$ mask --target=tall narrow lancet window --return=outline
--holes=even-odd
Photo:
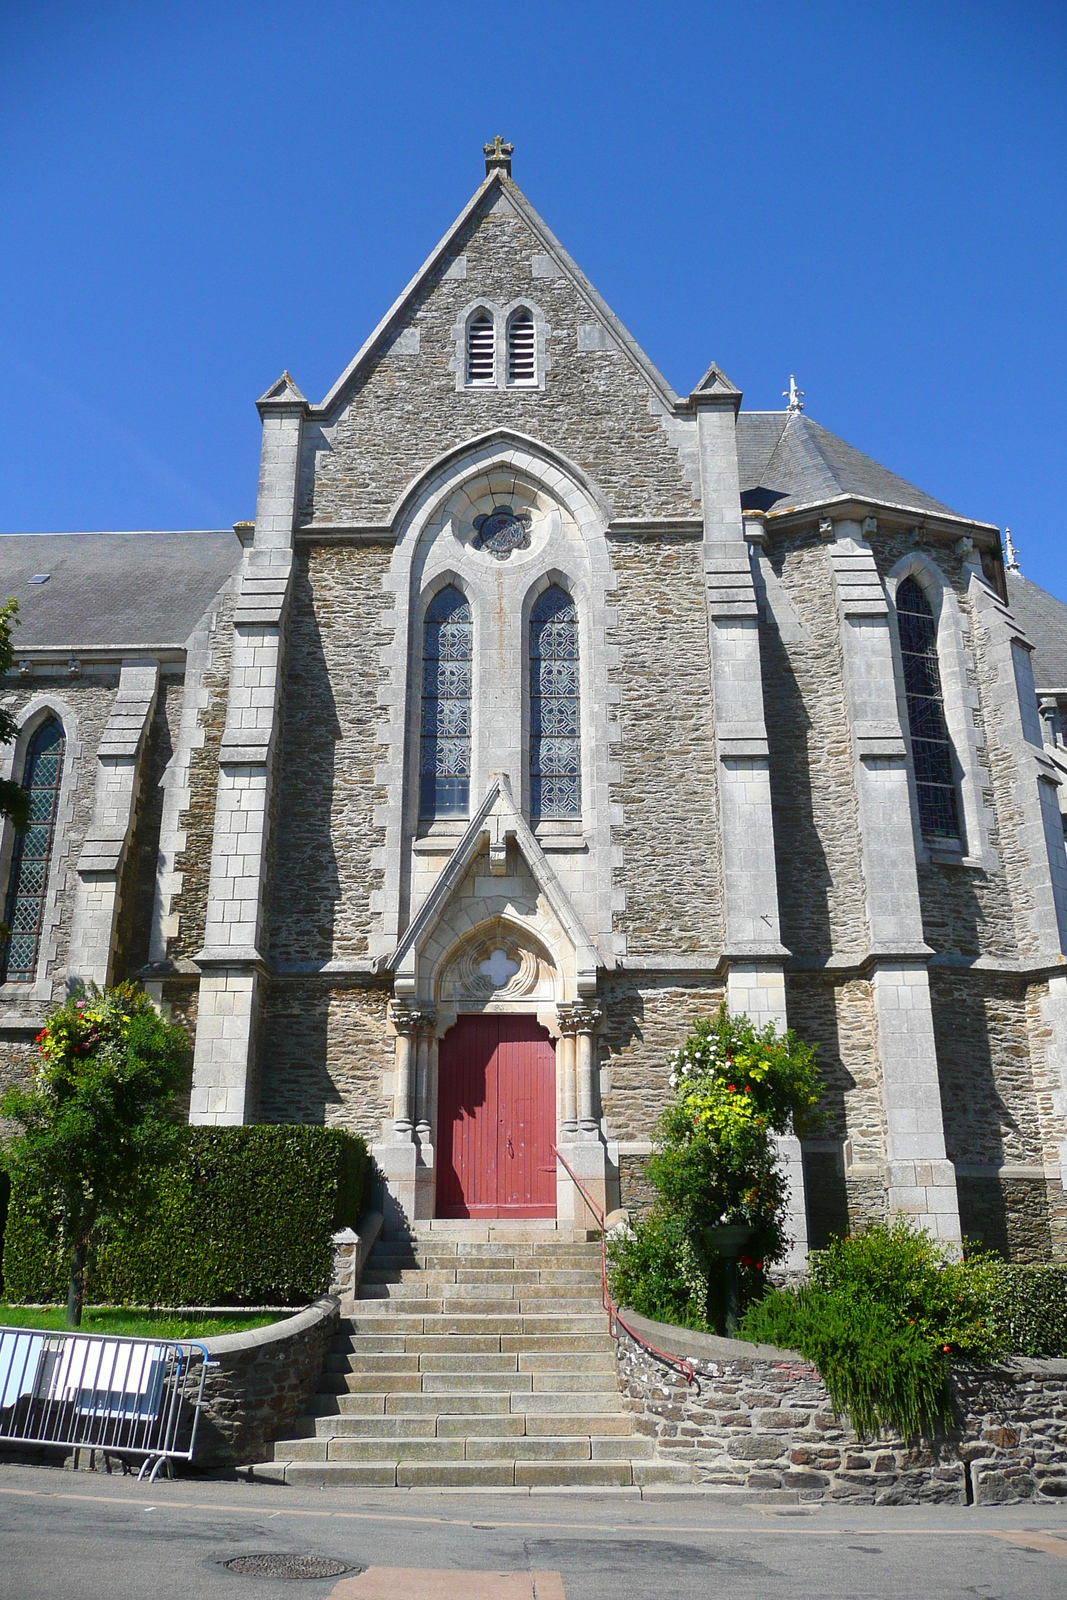
[[[23,782],[29,798],[29,825],[25,833],[15,838],[4,921],[10,930],[0,957],[0,981],[30,982],[34,979],[46,904],[49,867],[53,846],[60,789],[65,736],[58,720],[50,717],[34,734],[27,749]]]
[[[553,585],[536,600],[530,620],[530,774],[531,814],[533,820],[576,819],[581,817],[579,662],[578,618],[573,600],[562,588]]]
[[[534,319],[528,308],[520,308],[510,316],[507,326],[507,381],[509,385],[533,385],[536,380],[536,348]]]
[[[953,773],[953,754],[944,713],[934,617],[925,594],[914,578],[906,577],[898,586],[895,599],[903,663],[904,681],[916,783],[921,830],[925,836],[958,838],[960,833],[957,791]]]
[[[474,386],[494,386],[496,382],[495,359],[495,328],[492,316],[486,310],[475,312],[467,327],[466,371],[467,383]]]
[[[420,782],[420,818],[466,817],[469,806],[471,730],[472,622],[469,604],[459,590],[450,586],[435,595],[426,613],[424,631]]]

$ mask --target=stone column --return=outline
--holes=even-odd
[[[68,963],[68,978],[104,987],[111,982],[122,875],[133,830],[142,775],[142,756],[156,702],[159,678],[158,661],[123,661],[118,689],[98,748],[92,818],[77,865],[77,881],[72,919]]]
[[[891,1213],[903,1213],[947,1243],[958,1243],[961,1235],[954,1167],[946,1158],[927,963],[931,953],[923,938],[904,739],[898,714],[886,599],[867,537],[877,526],[871,517],[862,526],[855,520],[824,521],[820,528],[829,545],[838,612],[862,852],[871,975],[885,1111],[888,1202]]]
[[[402,1003],[392,1002],[390,1006],[390,1017],[395,1030],[395,1068],[393,1137],[395,1142],[406,1143],[411,1141],[414,1133],[415,1097],[420,1034],[423,1030],[423,1017],[421,1012]]]
[[[256,1108],[255,1049],[262,964],[260,948],[266,889],[267,855],[281,691],[285,624],[293,570],[293,539],[303,419],[308,405],[286,376],[257,404],[264,422],[255,539],[243,558],[236,604],[226,723],[221,746],[204,947],[195,958],[201,972],[190,1116],[192,1123],[238,1124],[252,1120]]]
[[[561,1137],[567,1142],[577,1137],[578,1125],[576,1078],[576,1037],[571,1005],[557,1005],[557,1016],[561,1035],[557,1047],[557,1064],[561,1081]]]
[[[741,395],[720,375],[691,397],[697,416],[704,529],[704,567],[715,722],[724,896],[724,936],[728,1009],[749,1014],[759,1027],[772,1020],[783,1031],[786,1025],[784,965],[789,953],[781,943],[767,731],[765,721],[758,610],[749,542],[763,539],[762,523],[754,518],[747,525],[741,510],[735,423]],[[799,1141],[790,1135],[779,1140],[780,1163],[788,1184],[787,1228],[790,1244],[785,1266],[796,1271],[806,1262],[808,1236],[802,1155]]]
[[[599,1007],[581,1003],[571,1006],[571,1023],[575,1031],[577,1048],[576,1083],[578,1137],[583,1140],[600,1139],[600,1129],[596,1075],[595,1033],[602,1015]]]
[[[433,1088],[430,1075],[436,1066],[436,1014],[431,1010],[425,1010],[419,1013],[421,1018],[417,1038],[417,1061],[415,1107],[415,1133],[420,1146],[429,1147],[432,1139],[432,1110]]]

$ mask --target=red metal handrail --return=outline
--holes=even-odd
[[[621,1326],[634,1341],[680,1372],[690,1385],[695,1382],[695,1370],[691,1364],[683,1359],[675,1357],[658,1348],[629,1325],[621,1315],[609,1292],[606,1262],[606,1233],[604,1212],[595,1202],[558,1148],[553,1146],[554,1155],[563,1166],[582,1196],[585,1204],[599,1226],[601,1241],[602,1304],[609,1317],[609,1330],[614,1333],[614,1324]]]

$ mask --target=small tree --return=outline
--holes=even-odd
[[[9,780],[0,780],[0,817],[6,816],[12,819],[17,831],[24,832],[29,820],[29,796],[19,783]],[[10,670],[14,659],[14,650],[11,638],[12,623],[17,623],[18,601],[12,598],[0,607],[0,678]],[[19,727],[10,713],[0,705],[0,746],[14,742]]]
[[[135,1199],[150,1169],[166,1160],[176,1142],[175,1094],[186,1074],[190,1045],[182,1028],[163,1019],[137,985],[124,984],[105,992],[93,988],[52,1011],[37,1039],[41,1058],[31,1086],[10,1088],[0,1100],[0,1112],[20,1128],[5,1150],[5,1163],[13,1178],[46,1197],[52,1205],[60,1243],[72,1253],[67,1308],[67,1325],[79,1326],[85,1297],[87,1261],[97,1226]]]
[[[802,1043],[790,1029],[780,1036],[772,1024],[759,1031],[746,1015],[731,1016],[723,1004],[714,1018],[696,1021],[684,1045],[668,1057],[669,1083],[675,1097],[658,1120],[647,1174],[656,1198],[649,1217],[613,1240],[609,1248],[614,1282],[633,1309],[698,1326],[705,1324],[706,1271],[710,1264],[703,1230],[721,1225],[744,1225],[753,1229],[747,1255],[741,1256],[742,1284],[751,1293],[762,1284],[764,1270],[786,1251],[786,1179],[780,1168],[775,1138],[793,1126],[800,1135],[815,1125],[815,1109],[822,1087],[814,1049]],[[699,1262],[701,1282],[695,1281],[694,1266]]]

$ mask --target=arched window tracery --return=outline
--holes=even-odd
[[[945,715],[934,617],[927,597],[915,578],[908,575],[897,587],[895,600],[921,830],[928,837],[956,838],[960,836],[959,805],[953,766],[953,753]]]
[[[0,952],[0,981],[32,982],[35,976],[47,897],[48,879],[56,826],[65,742],[62,726],[56,717],[49,717],[34,733],[27,747],[22,785],[29,795],[29,826],[24,834],[15,836],[4,921],[10,931]]]
[[[451,585],[435,595],[426,612],[424,626],[420,777],[420,819],[466,817],[469,807],[471,738],[472,621],[469,603],[457,588]]]
[[[581,815],[581,766],[578,617],[573,598],[557,585],[546,590],[534,603],[530,623],[530,800],[532,821],[579,819]]]

